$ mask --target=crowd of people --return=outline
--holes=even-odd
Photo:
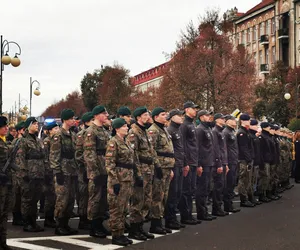
[[[120,107],[116,118],[111,120],[105,106],[99,105],[82,116],[79,128],[74,129],[75,121],[75,112],[68,108],[61,112],[61,126],[54,121],[46,124],[43,139],[38,137],[39,126],[35,117],[30,117],[9,130],[9,137],[6,117],[0,116],[0,243],[1,249],[11,249],[6,245],[8,212],[13,212],[13,225],[22,226],[25,232],[40,232],[44,230],[36,221],[38,200],[44,195],[44,210],[45,216],[44,227],[54,228],[55,235],[73,235],[79,231],[69,226],[69,221],[73,214],[75,199],[78,206],[79,222],[78,228],[90,230],[91,237],[102,238],[112,234],[112,244],[126,246],[133,243],[132,239],[143,241],[155,238],[155,234],[164,235],[185,227],[199,224],[203,221],[211,221],[229,214],[239,212],[240,208],[233,205],[234,196],[240,196],[240,206],[249,208],[281,198],[280,193],[293,187],[290,183],[292,161],[300,147],[300,133],[294,145],[292,132],[273,123],[257,121],[244,112],[237,117],[200,109],[191,101],[186,101],[182,110],[174,109],[168,112],[161,107],[154,108],[151,113],[146,107],[138,107],[133,112],[127,107]],[[151,221],[150,231],[146,231],[143,226],[146,221]],[[193,200],[195,200],[196,216],[193,215]],[[296,171],[296,182],[300,182],[300,174]],[[210,212],[208,202],[213,204]],[[107,219],[109,228],[104,223]],[[11,151],[17,152],[13,157]],[[8,167],[3,171],[4,165]]]

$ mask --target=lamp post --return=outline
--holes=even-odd
[[[33,80],[32,82],[32,77],[30,77],[30,115],[31,117],[32,107],[32,87],[34,83],[37,83],[38,85],[34,91],[34,93],[33,91],[34,95],[39,96],[41,94],[40,89],[40,84],[37,80]]]
[[[2,115],[2,103],[3,105],[2,96],[2,89],[3,77],[4,65],[8,65],[10,64],[14,67],[18,67],[21,63],[20,58],[19,60],[18,55],[21,55],[21,48],[16,42],[12,41],[3,40],[3,36],[1,34],[0,39],[0,54],[1,58],[0,65],[0,115]],[[9,55],[9,45],[11,44],[15,44],[19,49],[19,53],[15,53],[15,55],[12,59]]]
[[[295,104],[296,112],[295,116],[297,120],[298,118],[298,103],[299,93],[299,89],[300,85],[299,85],[297,77],[297,72],[296,74],[296,85],[295,87],[296,93]],[[292,85],[292,83],[287,83],[285,86],[285,91],[284,98],[287,100],[291,99],[291,94],[288,92],[286,92],[287,87],[290,85]]]

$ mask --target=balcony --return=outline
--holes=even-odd
[[[287,28],[282,28],[284,29],[279,29],[278,32],[278,39],[285,39],[289,38],[289,29]]]
[[[260,38],[260,43],[261,45],[265,45],[269,44],[269,36],[267,35],[262,35]]]
[[[260,73],[263,74],[269,74],[269,65],[267,64],[261,64],[260,67]]]

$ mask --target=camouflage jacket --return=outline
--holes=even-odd
[[[20,140],[19,148],[17,152],[17,158],[16,162],[20,169],[20,176],[22,177],[27,176],[31,179],[43,179],[45,174],[44,158],[45,158],[43,146],[42,142],[34,135],[30,134],[27,130],[23,136]]]
[[[174,152],[173,144],[172,141],[171,137],[164,126],[164,128],[159,127],[156,123],[153,123],[149,129],[149,135],[151,136],[152,140],[151,140],[154,150],[156,151],[158,162],[161,168],[173,168],[175,163]]]
[[[78,167],[78,174],[81,175],[85,172],[86,172],[86,168],[84,160],[84,154],[83,156],[84,151],[83,149],[84,137],[86,130],[87,129],[84,129],[77,133],[76,138],[75,155],[75,160]]]
[[[48,135],[43,141],[44,146],[45,158],[45,175],[53,175],[53,171],[50,166],[49,155],[50,157],[50,138]]]
[[[88,179],[93,179],[97,176],[102,175],[107,175],[105,164],[105,160],[106,146],[109,139],[109,135],[105,128],[100,126],[93,124],[88,128],[87,127],[85,134],[83,142],[84,157],[84,161],[87,167],[87,173]]]
[[[105,158],[105,164],[108,175],[108,180],[110,185],[113,185],[122,182],[128,181],[133,182],[133,175],[134,161],[135,159],[134,154],[134,150],[129,146],[125,140],[121,138],[116,134],[108,143]]]
[[[154,161],[156,157],[156,154],[151,143],[152,138],[149,134],[147,130],[142,128],[138,125],[137,124],[133,124],[128,134],[127,139],[128,144],[133,148],[136,154],[137,158],[137,160],[136,164],[139,171],[140,172],[148,173],[150,174],[154,174]]]
[[[74,159],[75,155],[75,136],[71,131],[67,131],[62,127],[59,132],[52,136],[50,143],[50,152],[49,159],[51,168],[54,174],[58,173],[62,173],[67,176],[76,176],[77,174],[76,164]]]
[[[0,168],[2,169],[5,165],[8,159],[9,153],[9,149],[10,151],[8,144],[1,139],[0,140]],[[12,172],[10,168],[7,168],[6,173],[6,174],[8,177],[10,181],[11,184],[11,180]]]

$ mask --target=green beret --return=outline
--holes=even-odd
[[[153,109],[152,113],[152,117],[154,117],[158,115],[163,112],[165,112],[165,110],[161,107],[157,107]]]
[[[106,112],[106,108],[104,106],[100,105],[97,105],[99,106],[94,107],[92,111],[93,116],[101,113]]]
[[[7,125],[8,123],[7,122],[7,118],[4,116],[0,116],[0,127],[3,127]]]
[[[112,123],[112,128],[115,129],[121,128],[123,125],[127,124],[125,120],[126,119],[121,118],[117,118],[113,120]]]
[[[119,108],[117,112],[117,116],[118,115],[126,116],[131,115],[131,112],[129,108],[125,106],[123,106]]]
[[[149,112],[147,108],[144,106],[140,107],[139,107],[134,110],[133,115],[136,119],[137,116],[140,116],[145,113],[148,112]]]
[[[25,128],[25,122],[23,121],[19,122],[15,127],[16,131],[18,131],[24,128]]]
[[[59,126],[57,122],[55,121],[52,122],[47,124],[45,128],[48,130],[51,130],[55,127]]]
[[[74,117],[75,115],[74,111],[70,109],[64,109],[63,111],[62,109],[61,116],[61,120],[64,121],[64,120],[68,120]]]
[[[33,123],[38,122],[36,118],[34,117],[30,117],[26,119],[28,120],[25,121],[25,128],[27,128]]]
[[[85,122],[83,123],[91,121],[93,118],[93,113],[91,112],[87,112],[83,114],[82,119],[81,117],[82,122]]]

